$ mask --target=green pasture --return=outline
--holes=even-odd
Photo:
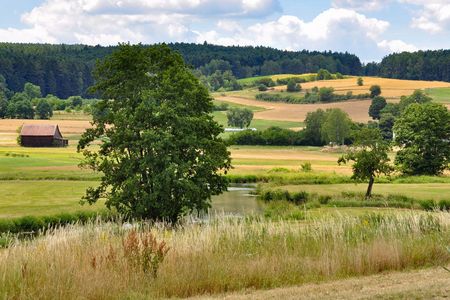
[[[416,199],[417,200],[446,200],[450,199],[450,184],[446,183],[417,183],[413,184],[403,183],[402,184],[394,183],[387,184],[381,183],[373,185],[373,194],[390,195],[401,195]],[[305,185],[291,185],[277,186],[277,188],[291,192],[296,192],[305,191],[309,193],[315,193],[319,195],[328,195],[337,197],[343,193],[365,193],[368,184],[364,183],[354,184],[350,183],[348,184],[338,184],[316,185],[309,184]]]
[[[287,121],[267,120],[257,119],[253,119],[249,127],[251,128],[255,128],[258,130],[264,130],[270,127],[274,126],[284,128],[291,128],[302,127],[304,123],[298,122]],[[213,113],[215,120],[220,124],[225,127],[228,127],[227,123],[227,119],[226,112],[224,111],[217,111]]]
[[[97,183],[90,181],[72,181],[66,180],[54,181],[38,180],[14,181],[11,180],[7,181],[0,181],[0,189],[1,193],[0,202],[0,218],[13,218],[28,215],[33,215],[37,216],[46,215],[52,215],[62,213],[67,213],[85,210],[97,210],[105,206],[101,202],[94,206],[86,205],[80,205],[80,201],[85,192],[87,187],[93,186]]]
[[[450,103],[450,87],[446,87],[448,88],[438,88],[426,89],[426,94],[433,98],[435,102],[439,103],[448,104]]]

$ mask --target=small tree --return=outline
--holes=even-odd
[[[239,108],[231,108],[231,109],[227,111],[228,126],[232,126],[242,128],[247,127],[249,126],[253,118],[253,113],[250,109],[244,108],[243,109]]]
[[[385,107],[387,103],[385,98],[380,96],[377,96],[373,98],[371,104],[369,108],[369,116],[373,118],[374,119],[380,119],[380,111]]]
[[[352,179],[359,181],[369,181],[368,187],[365,196],[366,199],[370,198],[372,194],[372,190],[375,178],[381,174],[388,175],[393,171],[393,167],[389,164],[388,151],[391,149],[389,144],[383,140],[379,129],[369,128],[364,128],[357,134],[355,143],[353,149],[339,158],[338,162],[339,164],[343,163],[345,164],[350,161],[355,161],[352,166],[353,172]]]
[[[357,85],[359,86],[363,86],[363,78],[362,77],[358,77],[357,80]]]
[[[69,103],[70,107],[75,109],[77,108],[81,108],[83,101],[82,97],[78,96],[72,96],[67,99],[67,100]]]
[[[327,80],[332,78],[331,74],[328,70],[324,69],[319,69],[321,70],[318,70],[316,79],[319,80]]]
[[[326,117],[321,127],[321,133],[324,140],[329,143],[344,144],[345,139],[350,136],[352,122],[349,117],[347,113],[341,110],[342,109],[328,109],[326,112]]]
[[[39,100],[39,101],[36,107],[36,113],[38,118],[41,119],[50,119],[53,115],[53,109],[50,103],[44,98],[44,99]]]
[[[380,95],[381,93],[381,89],[379,85],[372,85],[369,90],[370,90],[370,97],[373,98]]]
[[[290,92],[297,92],[301,90],[301,88],[300,84],[296,83],[294,79],[289,79],[288,83],[287,84],[287,91]]]
[[[319,97],[319,101],[324,102],[329,102],[333,101],[334,97],[334,89],[331,87],[321,87],[318,91]]]
[[[41,89],[40,86],[35,85],[31,83],[27,82],[24,86],[24,93],[28,95],[29,99],[40,98],[42,97]]]
[[[268,89],[268,87],[267,86],[263,84],[259,84],[258,86],[258,90],[261,91],[267,91]]]
[[[445,106],[434,103],[419,104],[415,103],[408,106],[402,114],[396,121],[393,129],[396,135],[395,141],[398,146],[403,147],[398,152],[395,161],[396,164],[404,174],[413,175],[437,175],[449,168],[450,158],[450,113]]]

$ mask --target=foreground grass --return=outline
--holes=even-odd
[[[272,222],[259,219],[234,219],[220,218],[201,223],[189,221],[182,226],[175,228],[162,224],[141,227],[140,231],[149,232],[166,241],[170,249],[155,278],[144,272],[141,265],[132,263],[127,258],[128,245],[122,242],[131,234],[118,224],[95,224],[58,229],[33,241],[20,241],[0,252],[0,295],[4,298],[29,298],[38,299],[57,298],[72,299],[76,298],[105,299],[179,297],[221,293],[249,289],[265,289],[372,274],[387,271],[446,265],[450,262],[450,254],[446,248],[450,243],[450,215],[446,213],[425,213],[411,212],[386,216],[382,215],[367,215],[360,217],[345,217],[303,222]]]

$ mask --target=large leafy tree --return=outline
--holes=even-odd
[[[381,111],[387,104],[385,97],[377,96],[372,99],[370,107],[368,112],[370,117],[371,117],[374,119],[380,119],[381,115],[380,114]]]
[[[324,140],[329,143],[339,144],[343,145],[346,138],[350,137],[352,121],[350,119],[347,113],[341,110],[342,109],[327,109],[325,119],[322,124],[321,129],[321,133]]]
[[[247,127],[250,125],[253,118],[253,113],[250,109],[244,108],[231,108],[231,109],[227,111],[227,115],[228,123],[229,126],[235,126],[241,128]]]
[[[212,100],[206,89],[195,77],[184,63],[180,55],[174,52],[164,45],[145,48],[140,45],[133,46],[123,43],[119,49],[97,66],[94,75],[98,81],[92,90],[100,95],[102,99],[95,108],[99,110],[93,117],[93,128],[86,131],[79,142],[78,149],[85,155],[85,165],[103,174],[100,184],[97,188],[88,189],[84,200],[92,204],[101,198],[106,198],[107,207],[114,208],[129,217],[152,219],[165,219],[174,222],[184,213],[203,210],[209,208],[210,196],[226,191],[227,181],[223,175],[230,167],[229,153],[223,141],[219,136],[223,128],[214,121],[211,114],[213,107]],[[89,147],[100,138],[101,142],[98,149]]]
[[[409,105],[395,123],[393,130],[395,134],[395,143],[403,149],[398,151],[395,162],[401,171],[406,174],[415,175],[423,174],[430,175],[434,175],[441,174],[444,170],[449,168],[450,158],[450,114],[446,107],[442,105],[434,103],[428,103],[422,104],[414,103]]]
[[[338,163],[346,163],[350,161],[354,162],[352,166],[353,172],[352,179],[359,181],[364,181],[368,180],[369,184],[365,196],[366,199],[371,198],[373,185],[376,177],[382,174],[388,175],[393,171],[393,167],[389,163],[388,152],[390,149],[390,145],[383,140],[380,130],[376,128],[364,128],[357,134],[353,149],[339,158]]]

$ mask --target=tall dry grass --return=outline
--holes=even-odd
[[[434,265],[447,265],[450,261],[450,254],[446,248],[450,243],[450,213],[405,212],[390,215],[369,215],[362,217],[347,217],[297,222],[279,221],[275,222],[254,218],[241,219],[222,217],[203,222],[188,222],[176,228],[161,224],[141,226],[138,231],[141,236],[150,235],[156,250],[164,241],[170,249],[154,275],[127,259],[127,241],[133,232],[113,223],[94,223],[83,226],[75,225],[53,231],[32,241],[18,241],[6,249],[0,250],[0,298],[41,299],[106,299],[175,297],[220,293],[250,288],[256,289],[277,287],[338,278],[371,274],[389,270],[399,270]]]

